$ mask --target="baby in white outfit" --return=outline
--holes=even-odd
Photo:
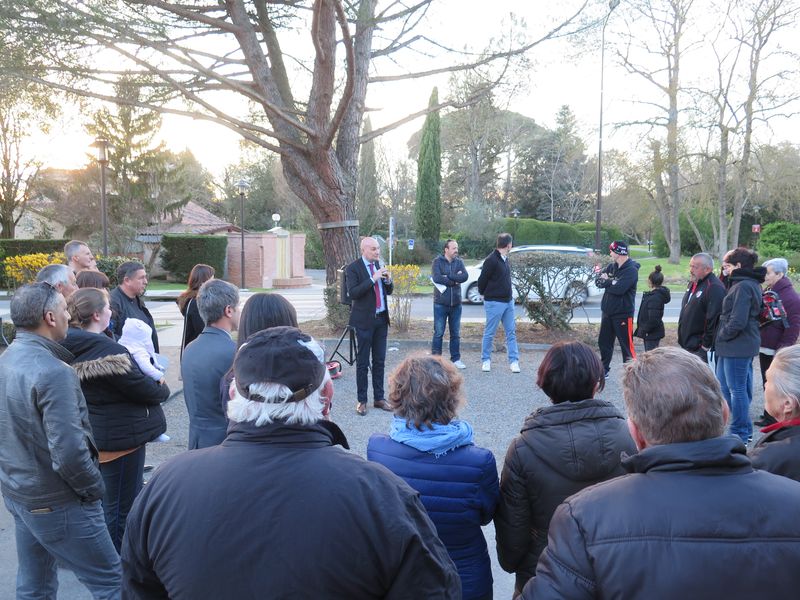
[[[165,367],[160,364],[152,340],[152,328],[142,320],[128,317],[123,325],[122,334],[117,342],[126,347],[143,373],[163,384]],[[162,434],[152,441],[168,442],[171,438],[165,434]]]
[[[152,340],[152,328],[140,319],[128,318],[123,325],[122,334],[117,342],[127,348],[144,374],[158,381],[163,381],[165,368],[158,362],[158,356],[155,352]]]

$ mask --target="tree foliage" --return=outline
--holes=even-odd
[[[433,109],[427,116],[423,127],[418,162],[417,189],[415,211],[415,222],[416,234],[420,240],[430,242],[438,242],[441,224],[441,158],[440,121],[438,111]],[[438,105],[438,91],[435,87],[430,98],[429,106],[432,108]]]
[[[380,195],[375,148],[375,142],[372,138],[362,144],[359,157],[359,164],[356,194],[356,206],[359,223],[359,228],[362,235],[370,235],[374,233],[379,224],[385,222],[379,196]],[[367,137],[372,130],[370,119],[367,116],[364,120],[363,134]]]

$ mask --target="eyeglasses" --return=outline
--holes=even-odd
[[[44,281],[45,282],[39,282],[35,285],[46,288],[47,293],[43,302],[41,310],[42,317],[44,317],[48,311],[45,310],[50,301],[53,294],[54,293],[58,294],[59,293],[53,285],[48,282]]]

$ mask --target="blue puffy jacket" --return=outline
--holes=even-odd
[[[395,441],[385,434],[373,434],[368,442],[367,459],[382,464],[399,476],[420,493],[421,500],[457,568],[461,579],[463,600],[485,597],[491,593],[493,581],[487,545],[480,527],[492,521],[499,497],[499,484],[495,459],[490,450],[470,445],[462,446],[437,458],[433,454],[419,451],[407,445]]]

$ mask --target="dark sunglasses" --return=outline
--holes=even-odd
[[[42,305],[41,311],[43,318],[47,312],[53,312],[51,311],[46,311],[46,308],[52,297],[54,293],[57,294],[59,293],[53,285],[48,282],[38,282],[36,285],[40,287],[44,287],[47,291],[45,298]]]

